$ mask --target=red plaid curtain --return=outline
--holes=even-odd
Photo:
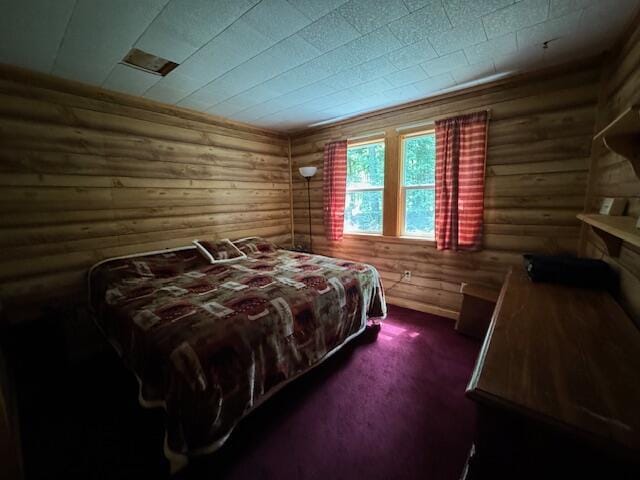
[[[482,243],[484,184],[488,113],[485,111],[443,120],[436,122],[436,178],[435,182],[436,206],[436,222],[435,229],[436,245],[439,250],[480,250]]]
[[[347,155],[347,140],[325,144],[324,149],[323,185],[324,209],[324,223],[325,235],[328,240],[340,240],[343,238],[346,184],[347,167],[346,163]]]

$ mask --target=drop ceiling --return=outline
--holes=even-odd
[[[599,53],[611,46],[637,12],[640,0],[184,0],[0,0],[0,61],[107,88],[272,129],[294,130],[394,105]],[[133,47],[180,64],[164,78],[120,63]]]

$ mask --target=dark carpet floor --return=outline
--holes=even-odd
[[[242,421],[226,445],[216,453],[193,462],[177,478],[236,479],[423,479],[458,479],[471,444],[474,421],[473,405],[463,395],[479,349],[479,343],[456,334],[451,321],[397,307],[390,307],[389,315],[376,340],[365,334],[314,370],[291,384]],[[145,410],[137,405],[137,383],[115,355],[101,355],[74,367],[57,358],[51,346],[56,339],[43,338],[40,362],[20,365],[17,377],[27,479],[62,478],[166,478],[168,466],[162,454],[164,416],[162,410]]]

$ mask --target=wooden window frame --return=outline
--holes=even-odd
[[[345,224],[344,227],[344,235],[357,235],[380,236],[384,235],[385,207],[386,172],[386,159],[387,145],[385,137],[377,135],[360,138],[359,140],[348,141],[347,148],[347,157],[349,148],[353,148],[373,144],[382,143],[385,152],[384,167],[385,180],[381,187],[375,187],[353,188],[346,187],[345,196],[352,192],[382,191],[382,229],[380,232],[372,231],[348,231]]]
[[[435,126],[432,125],[427,127],[422,127],[418,130],[407,133],[403,133],[399,135],[399,156],[398,161],[399,165],[398,220],[398,229],[400,237],[407,237],[431,241],[435,241],[435,232],[431,235],[415,235],[408,234],[405,230],[405,210],[406,194],[407,190],[423,190],[430,189],[435,191],[435,179],[433,184],[427,184],[404,186],[404,144],[406,140],[411,138],[428,135],[435,135]]]
[[[345,237],[379,239],[405,244],[420,245],[435,245],[435,239],[431,237],[403,235],[403,219],[404,215],[401,185],[402,165],[402,138],[436,130],[435,125],[431,123],[407,128],[403,127],[398,128],[394,127],[386,129],[383,134],[374,134],[358,137],[348,141],[348,147],[372,143],[383,142],[385,147],[384,185],[383,196],[383,225],[382,232],[356,232],[344,231]]]

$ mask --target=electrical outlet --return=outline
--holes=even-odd
[[[411,271],[407,270],[403,272],[403,280],[405,280],[409,282],[411,281]]]

